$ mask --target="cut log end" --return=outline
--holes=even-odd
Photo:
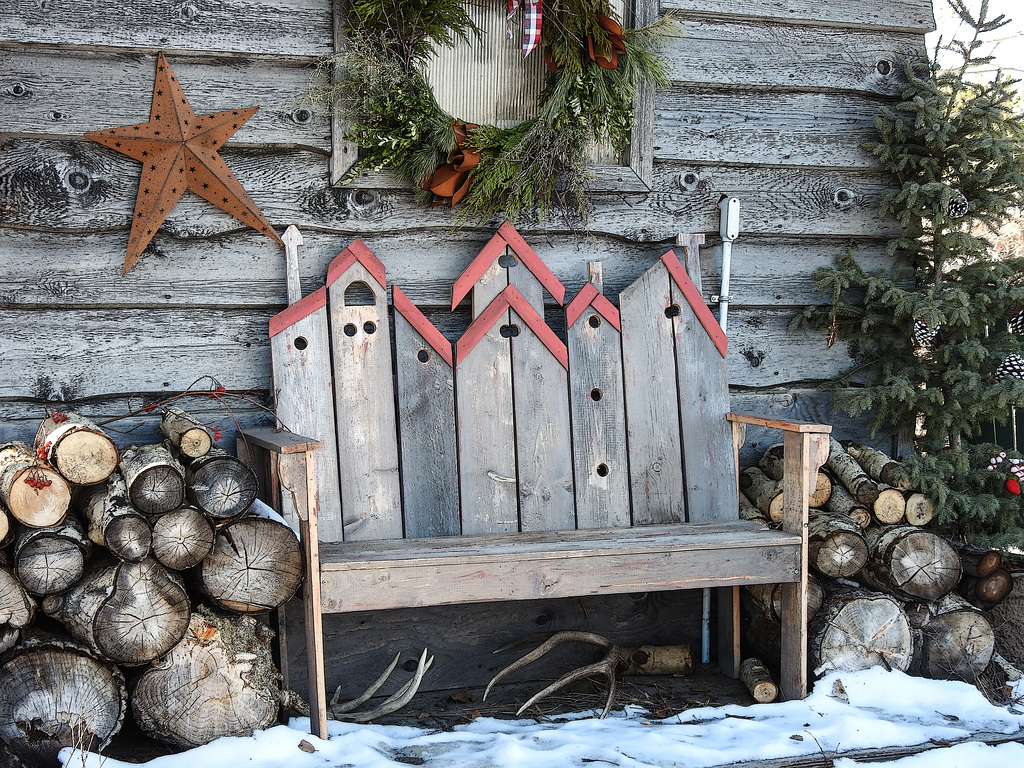
[[[154,557],[166,567],[181,571],[189,569],[197,565],[212,552],[215,539],[215,532],[212,524],[199,510],[186,506],[161,516],[153,523],[152,536],[152,550]]]
[[[184,483],[180,474],[167,466],[154,466],[143,471],[130,486],[129,493],[132,504],[144,514],[159,514],[168,512],[181,506],[184,500]]]
[[[808,550],[811,567],[823,575],[833,578],[843,578],[851,576],[859,572],[868,559],[868,547],[859,529],[849,516],[817,511],[809,517],[808,536]]]
[[[185,498],[184,472],[180,465],[163,445],[148,445],[140,447],[133,446],[125,450],[121,458],[121,467],[131,503],[139,511],[147,515],[156,515],[169,512],[183,505]]]
[[[934,503],[931,498],[922,493],[912,493],[907,496],[905,518],[907,523],[916,526],[923,526],[928,524],[934,517],[935,512],[934,507]]]
[[[902,491],[892,487],[882,485],[878,487],[878,495],[872,505],[872,511],[876,520],[883,525],[894,525],[903,521],[905,516],[907,504]]]
[[[954,678],[974,683],[988,666],[995,651],[995,636],[991,625],[984,615],[957,595],[952,594],[930,608],[934,615],[922,626],[922,673],[931,678],[940,679]]]
[[[140,515],[125,515],[115,518],[109,523],[104,531],[104,546],[119,559],[125,562],[139,562],[146,558],[150,552],[152,544],[152,531],[148,522]]]
[[[197,589],[209,598],[218,607],[241,613],[262,613],[277,607],[292,597],[300,586],[304,575],[302,549],[292,530],[286,525],[269,519],[253,516],[239,519],[224,526],[218,533],[213,551],[190,575]]]
[[[181,747],[199,746],[222,736],[251,736],[255,730],[270,727],[277,720],[279,705],[279,688],[271,657],[269,630],[265,625],[245,616],[224,617],[204,610],[192,616],[188,631],[159,664],[146,670],[134,688],[132,700],[133,713],[141,729],[151,737]]]
[[[166,410],[161,420],[160,427],[161,432],[170,442],[181,455],[189,459],[194,459],[206,455],[213,446],[213,441],[209,431],[198,419],[178,408],[171,407]]]
[[[19,522],[29,527],[42,528],[57,525],[63,520],[71,501],[71,492],[67,482],[59,473],[49,467],[34,465],[11,473],[10,482],[3,491],[3,500],[11,514]]]
[[[28,643],[12,652],[12,656],[0,668],[0,737],[29,765],[58,765],[57,753],[64,747],[83,747],[95,752],[101,751],[120,730],[126,710],[126,694],[123,674],[115,666],[98,660],[84,650],[75,648],[69,643],[36,644]]]
[[[863,537],[852,532],[845,531],[834,533],[823,541],[810,544],[809,551],[812,567],[823,575],[833,578],[844,578],[852,576],[859,572],[867,561],[868,551]]]
[[[853,671],[881,665],[890,670],[907,671],[913,662],[913,635],[909,620],[898,601],[888,595],[857,591],[831,597],[813,622],[811,629],[810,655],[816,676],[832,671]]]
[[[258,489],[256,476],[252,469],[235,457],[220,449],[214,449],[189,465],[185,471],[186,493],[190,503],[216,521],[228,520],[238,517],[247,511],[255,499]]]
[[[52,460],[61,475],[73,484],[88,486],[101,482],[109,477],[117,467],[119,458],[117,449],[112,440],[103,434],[86,430],[79,430],[69,434],[59,441],[52,453]]]
[[[859,577],[869,585],[904,600],[927,602],[938,600],[952,591],[960,580],[962,572],[959,556],[951,544],[939,535],[917,527],[904,525],[869,531],[867,535],[870,557]]]
[[[757,703],[769,703],[777,699],[779,691],[778,686],[773,682],[767,668],[758,658],[748,658],[741,663],[739,676]]]

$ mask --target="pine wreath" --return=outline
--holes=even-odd
[[[334,104],[352,120],[346,137],[363,151],[344,179],[389,169],[401,180],[415,185],[417,202],[458,206],[457,224],[464,224],[470,217],[484,222],[499,215],[514,222],[534,212],[542,219],[551,212],[560,212],[568,221],[588,226],[593,208],[588,188],[587,148],[591,142],[609,140],[618,152],[629,143],[634,95],[642,82],[661,87],[668,82],[665,64],[656,51],[661,40],[677,33],[670,16],[638,29],[622,30],[607,0],[553,0],[544,4],[541,41],[548,70],[537,116],[510,128],[469,124],[445,112],[436,101],[422,69],[436,49],[481,34],[464,9],[464,0],[356,0],[349,15],[345,52],[322,60],[309,95],[314,101]]]

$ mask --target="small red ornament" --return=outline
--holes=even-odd
[[[1006,487],[1009,492],[1015,495],[1019,495],[1021,491],[1020,485],[1017,479],[1011,478],[1006,481]]]

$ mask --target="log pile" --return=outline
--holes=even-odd
[[[27,765],[55,765],[57,750],[66,746],[99,750],[118,732],[128,711],[145,734],[177,747],[191,747],[222,735],[248,735],[277,721],[281,698],[277,673],[271,659],[268,627],[253,617],[283,604],[297,592],[304,574],[301,546],[285,522],[257,514],[255,475],[245,464],[216,446],[209,430],[182,410],[169,407],[160,422],[164,443],[120,448],[100,427],[78,414],[48,414],[40,423],[33,445],[14,441],[0,446],[0,740]]]
[[[808,599],[810,672],[817,677],[834,670],[852,670],[878,665],[938,679],[955,678],[976,683],[997,656],[992,625],[985,613],[1006,598],[1014,586],[1012,577],[999,552],[958,545],[926,527],[934,516],[934,505],[925,495],[902,480],[899,464],[883,452],[855,442],[831,440],[829,459],[818,474],[821,479],[811,496],[808,533],[810,580]],[[757,465],[742,472],[741,516],[771,524],[781,516],[781,446],[772,446]],[[765,659],[778,658],[778,619],[763,587],[743,589],[744,642],[753,654]]]

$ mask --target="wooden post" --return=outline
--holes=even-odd
[[[783,483],[784,513],[782,525],[783,530],[800,536],[802,540],[800,576],[798,581],[784,584],[782,588],[781,622],[782,630],[782,654],[780,662],[780,688],[785,699],[803,699],[807,693],[807,629],[808,617],[807,594],[809,494],[818,468],[827,456],[828,436],[816,433],[785,431],[784,436],[785,469]]]
[[[325,665],[318,528],[319,499],[317,491],[315,468],[315,450],[309,449],[300,454],[287,454],[280,456],[280,469],[284,471],[289,464],[293,472],[282,471],[281,477],[296,476],[300,467],[304,480],[305,499],[296,502],[299,518],[300,534],[304,547],[306,572],[304,590],[305,628],[310,709],[310,732],[322,739],[328,739]],[[282,478],[282,485],[289,485]]]

